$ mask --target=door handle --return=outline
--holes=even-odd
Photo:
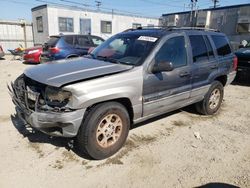
[[[183,72],[178,75],[181,77],[185,77],[190,76],[190,73],[188,72]]]

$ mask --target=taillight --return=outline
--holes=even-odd
[[[235,70],[236,72],[238,64],[238,60],[237,56],[234,56],[233,63],[233,70]]]
[[[0,47],[0,51],[3,51],[3,49],[1,45]]]
[[[53,48],[49,48],[50,52],[54,54],[58,53],[60,50],[60,49],[56,47],[51,47]]]

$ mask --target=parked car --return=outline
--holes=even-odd
[[[43,48],[43,52],[41,56],[41,61],[43,62],[57,60],[61,59],[77,57],[81,56],[86,55],[91,47],[95,47],[101,44],[101,43],[105,40],[97,36],[89,35],[58,35],[56,36],[51,36],[49,40],[45,43]]]
[[[238,69],[237,73],[236,80],[241,82],[250,83],[250,40],[247,45],[245,47],[241,48],[237,51],[235,53],[238,58],[239,63],[238,65]]]
[[[36,46],[34,47],[25,49],[23,57],[24,62],[27,63],[36,63],[36,64],[40,63],[40,58],[42,51],[42,46]]]
[[[223,99],[224,87],[232,82],[236,74],[237,60],[230,47],[227,37],[222,33],[204,30],[178,29],[168,29],[164,28],[154,29],[146,29],[142,28],[120,33],[112,37],[93,50],[91,54],[85,57],[39,65],[26,70],[9,88],[13,101],[17,108],[17,114],[35,128],[49,135],[68,137],[76,137],[77,142],[81,149],[95,159],[103,159],[114,154],[122,147],[126,140],[130,127],[134,124],[173,110],[189,105],[194,103],[199,113],[207,115],[214,115],[219,109]]]
[[[5,54],[1,45],[0,46],[0,58],[4,57]]]

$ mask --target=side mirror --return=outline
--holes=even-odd
[[[172,71],[174,68],[172,62],[158,62],[160,63],[155,63],[152,69],[152,73],[157,73],[161,72]]]

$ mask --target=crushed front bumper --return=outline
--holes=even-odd
[[[27,114],[24,110],[17,106],[16,109],[18,116],[26,122],[32,127],[45,133],[52,136],[73,137],[77,135],[80,125],[81,125],[85,109],[77,110],[70,112],[61,113],[51,112],[33,112],[29,114]]]
[[[40,131],[52,136],[72,137],[76,136],[81,125],[85,111],[85,109],[79,109],[66,112],[43,111],[37,111],[37,108],[34,110],[29,109],[29,105],[26,105],[25,102],[21,101],[18,97],[16,93],[14,92],[13,83],[12,86],[8,86],[9,91],[12,98],[12,100],[16,107],[16,111],[18,116],[28,124],[32,127]],[[26,101],[27,104],[27,99],[24,101]],[[27,98],[27,94],[25,97]]]

